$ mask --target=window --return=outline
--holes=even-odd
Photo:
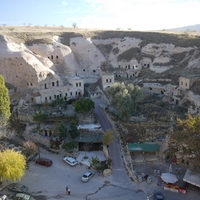
[[[59,86],[59,81],[56,81],[57,86]]]
[[[185,83],[185,86],[187,86],[187,83]]]
[[[93,70],[94,74],[96,71],[97,70]]]
[[[51,96],[49,96],[49,100],[51,100]]]
[[[181,85],[183,85],[183,82],[181,82]]]
[[[45,101],[47,101],[47,97],[45,97]]]
[[[107,84],[108,83],[108,79],[106,79]]]
[[[77,93],[76,91],[76,95],[77,97]]]
[[[72,96],[72,92],[70,92],[71,97]]]
[[[112,79],[110,79],[110,82],[112,82]]]
[[[56,59],[58,59],[58,55],[57,54]]]
[[[54,82],[52,82],[52,86],[54,86]]]
[[[56,95],[54,95],[54,99],[56,99]]]
[[[47,84],[45,82],[44,86],[46,90],[47,88]]]
[[[85,71],[85,69],[82,70]]]
[[[62,97],[61,93],[59,96]]]
[[[53,55],[51,55],[51,59],[53,60]]]
[[[32,83],[30,83],[31,85],[32,87]]]
[[[29,86],[29,83],[27,83],[27,86]]]
[[[81,86],[81,82],[79,82],[79,86]]]
[[[78,83],[76,83],[76,87],[78,87]]]
[[[67,96],[67,93],[65,93],[65,96]]]

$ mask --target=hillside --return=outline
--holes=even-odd
[[[177,83],[179,75],[198,75],[200,72],[200,34],[197,32],[188,33],[156,32],[118,31],[100,30],[89,30],[76,28],[54,27],[0,27],[0,34],[2,38],[0,42],[0,49],[1,53],[0,58],[1,62],[0,67],[0,73],[2,73],[8,83],[21,87],[23,82],[27,82],[24,75],[22,76],[19,75],[17,81],[9,77],[8,73],[13,73],[13,69],[5,58],[14,56],[22,59],[24,63],[29,63],[28,65],[21,63],[22,66],[18,66],[17,70],[23,71],[24,69],[32,73],[39,73],[36,71],[51,71],[51,73],[56,73],[62,80],[62,76],[66,76],[74,74],[85,77],[84,70],[89,70],[86,76],[100,75],[100,70],[105,71],[115,72],[116,76],[120,76],[118,71],[123,72],[123,77],[144,77],[153,78],[158,77],[167,78],[171,78],[173,83]],[[138,67],[143,72],[138,74]],[[21,85],[16,82],[20,79]],[[38,76],[35,81],[40,81]],[[32,62],[37,63],[35,66]],[[55,61],[55,56],[58,59]]]

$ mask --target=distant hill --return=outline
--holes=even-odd
[[[183,32],[187,31],[194,32],[200,32],[200,24],[195,24],[197,25],[194,25],[182,27],[177,28],[167,29],[168,31]]]

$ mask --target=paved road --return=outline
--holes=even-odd
[[[129,188],[133,188],[132,182],[127,174],[126,170],[123,163],[121,153],[119,144],[117,138],[115,137],[113,141],[110,145],[109,148],[110,154],[112,161],[113,179],[119,184],[125,186]],[[109,130],[113,130],[113,128],[106,117],[104,111],[100,105],[103,104],[103,100],[101,99],[96,99],[92,100],[95,102],[95,112],[102,127],[103,131]]]

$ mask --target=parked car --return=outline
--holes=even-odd
[[[26,186],[19,183],[11,183],[11,184],[7,186],[7,189],[14,192],[23,193],[27,193],[28,191],[28,187],[26,187]]]
[[[160,192],[156,192],[154,195],[154,199],[157,200],[164,200],[164,197],[162,193]]]
[[[37,158],[35,162],[37,163],[35,164],[39,164],[47,167],[52,165],[53,164],[52,160],[45,158],[38,158],[38,160]]]
[[[94,172],[92,171],[88,171],[82,176],[81,181],[83,182],[87,182],[94,176]]]
[[[3,195],[5,196],[5,200],[34,200],[34,199],[31,195],[24,193],[17,193],[15,194],[7,195]]]
[[[75,159],[69,156],[67,156],[63,158],[64,162],[65,162],[71,166],[74,166],[78,164],[78,161]]]

